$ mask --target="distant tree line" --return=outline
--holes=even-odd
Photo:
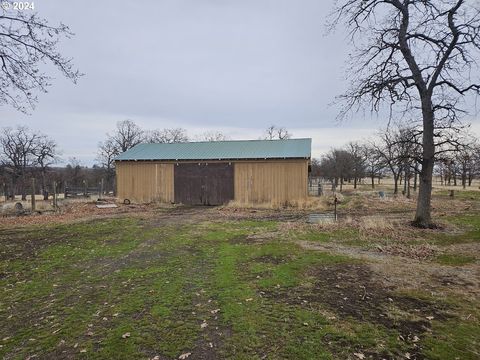
[[[382,177],[392,177],[394,184],[394,194],[398,194],[401,190],[405,196],[410,197],[410,190],[417,191],[419,175],[421,168],[421,155],[422,147],[421,142],[422,132],[420,128],[396,125],[380,131],[373,138],[363,141],[351,142],[340,148],[334,148],[320,158],[312,161],[312,176],[319,176],[331,181],[333,185],[341,191],[345,182],[353,183],[353,187],[357,189],[357,184],[368,178],[373,190]],[[460,184],[464,187],[472,185],[473,178],[480,177],[480,144],[477,138],[465,128],[449,128],[439,133],[435,155],[435,173],[443,185],[455,185]]]
[[[53,182],[57,182],[57,192],[63,192],[66,186],[77,187],[82,187],[86,185],[97,186],[105,174],[105,170],[97,165],[90,168],[81,165],[80,161],[74,157],[69,159],[66,166],[58,166],[61,154],[57,142],[46,135],[25,126],[18,126],[14,128],[7,127],[0,130],[0,196],[13,199],[15,195],[21,195],[22,201],[33,191],[37,194],[42,194],[45,200],[53,192]]]

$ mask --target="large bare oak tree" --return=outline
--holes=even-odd
[[[8,104],[23,112],[33,109],[37,100],[36,93],[46,91],[52,79],[45,71],[43,64],[48,63],[53,65],[65,76],[75,82],[81,74],[74,68],[71,59],[64,57],[58,50],[59,41],[63,38],[68,38],[73,35],[67,26],[63,24],[55,25],[50,25],[47,20],[41,18],[27,10],[18,11],[12,10],[5,10],[0,7],[0,105]]]
[[[414,223],[422,227],[429,227],[433,225],[431,214],[431,196],[435,151],[435,134],[437,130],[447,128],[455,124],[466,110],[464,98],[468,95],[480,95],[480,80],[476,80],[473,75],[478,68],[477,59],[480,59],[480,5],[478,1],[468,0],[342,0],[337,3],[333,27],[339,22],[344,22],[350,30],[351,38],[355,50],[351,56],[351,66],[349,74],[352,81],[350,90],[342,96],[346,104],[345,113],[368,104],[373,111],[381,111],[383,105],[387,105],[387,109],[402,115],[408,112],[421,119],[422,135],[422,152],[419,193]]]

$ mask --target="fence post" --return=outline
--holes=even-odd
[[[335,194],[334,201],[334,218],[336,222],[337,220],[337,204],[338,200],[336,195]]]
[[[57,209],[57,185],[56,181],[53,181],[53,205],[56,212]]]
[[[104,180],[102,177],[100,184],[100,191],[99,198],[101,199],[103,198],[104,186]]]
[[[35,188],[35,178],[32,178],[32,182],[31,197],[31,209],[33,213],[36,209]]]

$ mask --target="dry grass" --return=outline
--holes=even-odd
[[[386,218],[382,216],[365,216],[360,218],[354,219],[348,216],[344,224],[347,226],[352,226],[358,228],[362,232],[370,233],[373,231],[377,232],[378,231],[385,231],[389,232],[394,230],[396,222]]]
[[[248,204],[242,203],[235,201],[231,201],[225,206],[226,208],[247,209],[272,209],[276,210],[283,209],[313,210],[323,211],[329,209],[330,201],[330,197],[309,197],[305,200],[294,200],[289,202],[279,203],[272,203],[268,202],[256,204]]]
[[[128,206],[122,205],[116,208],[112,208],[100,209],[95,207],[95,202],[88,199],[83,198],[81,199],[71,199],[63,200],[58,203],[59,208],[55,211],[43,211],[32,213],[27,212],[26,216],[17,216],[15,210],[7,210],[13,209],[14,201],[3,205],[8,208],[0,214],[0,227],[13,225],[20,226],[24,226],[40,224],[64,223],[69,222],[83,221],[94,218],[111,217],[116,215],[127,214],[132,217],[137,213],[144,213],[148,210],[154,209],[154,207],[146,205],[132,205]],[[37,203],[37,210],[40,210],[39,207],[44,207],[48,210],[53,209],[49,201],[41,202]]]

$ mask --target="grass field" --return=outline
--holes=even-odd
[[[0,225],[0,357],[7,359],[27,358],[190,359],[465,359],[480,359],[480,204],[477,195],[464,195],[446,205],[442,193],[438,197],[435,209],[441,228],[434,230],[422,230],[409,227],[410,214],[391,210],[409,210],[412,202],[385,202],[372,208],[373,198],[357,193],[346,195],[340,207],[344,215],[337,224],[314,225],[305,223],[306,212],[291,211],[184,208],[152,208],[147,211],[117,214],[68,222],[20,226],[7,223]],[[364,210],[364,216],[356,216],[359,208]]]

